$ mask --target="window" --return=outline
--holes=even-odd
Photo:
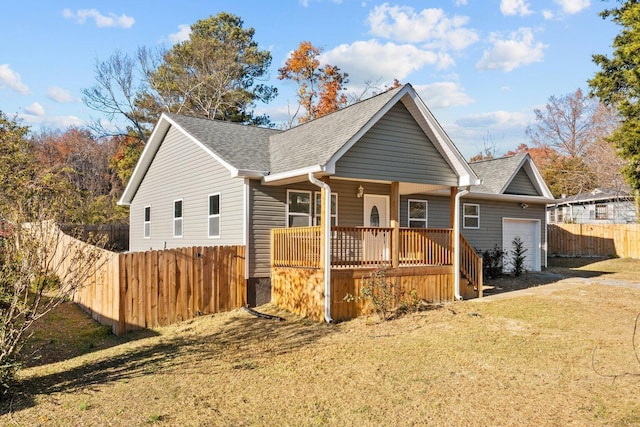
[[[556,221],[556,208],[551,208],[553,209],[549,210],[549,223],[555,223]]]
[[[596,204],[595,215],[595,219],[598,220],[604,220],[608,219],[608,208],[606,204]]]
[[[174,203],[174,213],[173,217],[174,225],[174,237],[183,237],[183,200],[175,200]]]
[[[144,215],[143,228],[144,238],[150,238],[151,232],[151,208],[150,206],[146,206],[145,208],[144,206]]]
[[[416,200],[408,199],[408,226],[411,228],[427,228],[427,201],[421,200]]]
[[[287,206],[287,226],[290,227],[311,226],[311,191],[287,191],[287,197],[288,201]]]
[[[208,204],[208,237],[220,237],[220,193],[217,194],[209,195]]]
[[[463,227],[469,229],[479,229],[479,204],[469,204],[465,203],[463,206]]]
[[[321,206],[321,192],[315,192],[314,218],[314,222],[316,226],[320,226]],[[331,193],[331,225],[336,227],[337,223],[337,194]]]

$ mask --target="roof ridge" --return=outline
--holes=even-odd
[[[296,129],[305,125],[316,122],[323,119],[331,116],[337,113],[342,112],[350,108],[361,104],[369,101],[393,91],[398,91],[402,90],[405,86],[411,86],[410,82],[403,85],[395,88],[384,90],[369,97],[358,101],[319,117],[317,117],[303,123],[298,124],[288,129],[284,130],[285,132],[292,129]]]

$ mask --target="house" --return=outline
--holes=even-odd
[[[249,303],[260,304],[269,300],[296,313],[326,321],[351,318],[362,312],[362,303],[345,301],[346,294],[356,295],[370,270],[385,264],[389,278],[405,288],[418,289],[420,296],[435,301],[482,296],[482,265],[474,247],[487,248],[503,244],[504,234],[545,230],[544,206],[550,194],[528,156],[469,166],[412,86],[404,85],[291,129],[283,131],[163,113],[155,127],[119,203],[130,206],[130,251],[142,251],[190,246],[245,245]],[[537,269],[546,258],[544,234],[535,235],[530,245],[539,256],[530,268]],[[492,183],[483,185],[474,167]],[[505,174],[492,173],[490,164]],[[517,221],[537,224],[528,228]]]
[[[624,224],[637,222],[634,198],[629,192],[612,189],[601,189],[597,188],[591,191],[557,199],[547,207],[548,223],[605,224]]]

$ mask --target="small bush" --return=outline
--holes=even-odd
[[[495,278],[500,276],[502,271],[502,266],[504,258],[506,252],[500,248],[496,244],[493,249],[482,251],[477,249],[477,252],[481,255],[483,259],[484,275],[487,278]]]
[[[388,320],[399,314],[417,311],[421,304],[416,291],[412,290],[408,294],[393,281],[387,279],[387,267],[383,265],[370,273],[367,277],[363,279],[364,284],[361,290],[361,295],[357,297],[348,294],[344,297],[344,301],[363,300],[371,301],[370,302],[374,311],[379,315],[382,320]]]
[[[516,277],[519,277],[524,271],[524,261],[526,258],[525,252],[526,253],[528,249],[524,248],[524,244],[520,237],[516,236],[512,242],[513,248],[511,251],[511,257],[512,255],[511,263],[513,266],[513,272]]]

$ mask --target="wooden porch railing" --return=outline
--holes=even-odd
[[[452,265],[452,245],[453,231],[450,229],[428,229],[404,228],[400,230],[400,254],[399,265],[403,266],[408,265]]]
[[[479,256],[475,250],[461,234],[460,236],[460,269],[465,278],[478,290],[478,296],[482,298],[483,260],[481,256]]]
[[[293,267],[320,268],[320,249],[321,229],[318,225],[314,227],[299,227],[271,229],[271,242],[272,265],[275,267]]]
[[[365,227],[332,227],[331,236],[331,265],[337,268],[363,268],[387,264],[391,264],[393,228]],[[452,229],[411,229],[400,229],[399,266],[433,265],[452,265]],[[320,227],[294,227],[294,228],[272,229],[272,265],[276,267],[295,267],[320,268],[320,242],[321,232]]]

